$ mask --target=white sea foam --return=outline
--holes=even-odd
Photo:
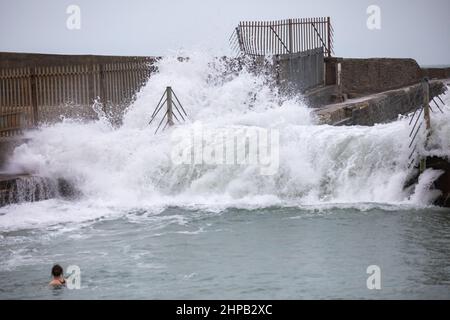
[[[0,229],[23,228],[69,222],[78,222],[119,215],[139,207],[159,214],[167,205],[218,211],[228,207],[251,208],[278,206],[320,207],[325,205],[342,206],[376,203],[392,204],[402,206],[422,206],[430,203],[432,197],[412,195],[404,190],[403,186],[408,176],[409,134],[408,119],[370,127],[337,127],[317,124],[311,110],[296,98],[282,100],[263,76],[256,76],[244,70],[224,77],[225,64],[205,54],[189,53],[190,60],[180,62],[175,56],[163,59],[158,63],[159,72],[152,76],[124,117],[123,126],[115,129],[104,120],[86,123],[69,120],[28,133],[33,139],[15,150],[10,171],[26,171],[53,178],[61,177],[73,182],[82,193],[82,199],[73,201],[51,200],[38,203],[14,205],[0,209]],[[171,85],[188,112],[189,118],[182,126],[189,128],[200,123],[212,128],[255,126],[280,130],[279,171],[274,175],[262,176],[254,166],[176,166],[171,163],[170,129],[155,135],[156,123],[148,126],[151,114],[166,86]],[[450,112],[433,114],[432,154],[447,155],[450,149]],[[416,191],[427,192],[419,186]],[[424,178],[420,183],[430,183]]]

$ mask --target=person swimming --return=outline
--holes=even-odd
[[[66,280],[64,279],[63,272],[63,268],[59,265],[57,264],[52,267],[51,274],[53,278],[48,285],[54,288],[58,288],[62,287],[66,285]]]

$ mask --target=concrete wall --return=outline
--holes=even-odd
[[[124,56],[111,56],[89,55],[74,55],[52,54],[19,53],[5,52],[0,52],[0,68],[15,68],[53,66],[82,65],[106,63],[116,63],[133,61],[140,62],[145,61],[149,63],[152,63],[161,58],[159,57]]]
[[[341,59],[342,69],[342,80],[343,92],[348,94],[350,98],[357,96],[401,88],[419,82],[422,76],[421,69],[415,60],[411,59],[398,59],[376,58],[370,59]]]
[[[422,68],[422,75],[423,77],[427,77],[430,79],[449,79],[450,77],[450,68]]]
[[[379,123],[384,123],[395,120],[401,114],[406,114],[413,111],[421,105],[423,101],[423,93],[421,83],[372,95],[366,97],[328,106],[317,111],[317,113],[322,123],[337,125],[365,125],[370,126]],[[444,93],[447,88],[442,81],[432,80],[430,83],[430,98]],[[435,112],[439,112],[433,103],[431,105]]]

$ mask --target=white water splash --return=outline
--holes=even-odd
[[[0,225],[13,228],[14,224],[7,220],[18,214],[22,217],[21,227],[25,226],[30,213],[32,205],[46,213],[39,216],[42,223],[55,223],[60,215],[62,221],[82,221],[129,210],[135,208],[147,208],[158,212],[167,206],[181,206],[211,210],[220,210],[227,207],[264,207],[276,205],[320,206],[328,204],[353,205],[376,203],[419,206],[429,204],[430,197],[412,196],[402,189],[408,176],[409,128],[407,119],[371,127],[336,127],[316,124],[311,112],[298,98],[282,101],[264,77],[253,75],[245,70],[225,77],[226,65],[205,54],[189,54],[190,60],[181,62],[173,56],[159,61],[159,72],[153,75],[125,116],[122,127],[115,129],[103,120],[86,123],[68,120],[30,133],[31,141],[17,148],[11,161],[16,169],[24,170],[48,177],[65,179],[75,184],[84,196],[81,200],[58,205],[58,200],[9,207],[5,215],[0,216]],[[280,168],[274,176],[260,176],[255,167],[235,166],[197,166],[193,168],[171,165],[170,130],[154,136],[156,124],[146,125],[165,87],[171,85],[189,114],[189,120],[182,125],[188,128],[202,122],[212,128],[256,126],[277,129],[280,133]],[[434,121],[433,153],[447,155],[450,148],[450,114],[436,114]]]

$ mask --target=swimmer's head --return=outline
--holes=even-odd
[[[59,265],[57,264],[53,266],[51,272],[52,276],[57,278],[58,277],[62,276],[63,274],[63,268]]]

